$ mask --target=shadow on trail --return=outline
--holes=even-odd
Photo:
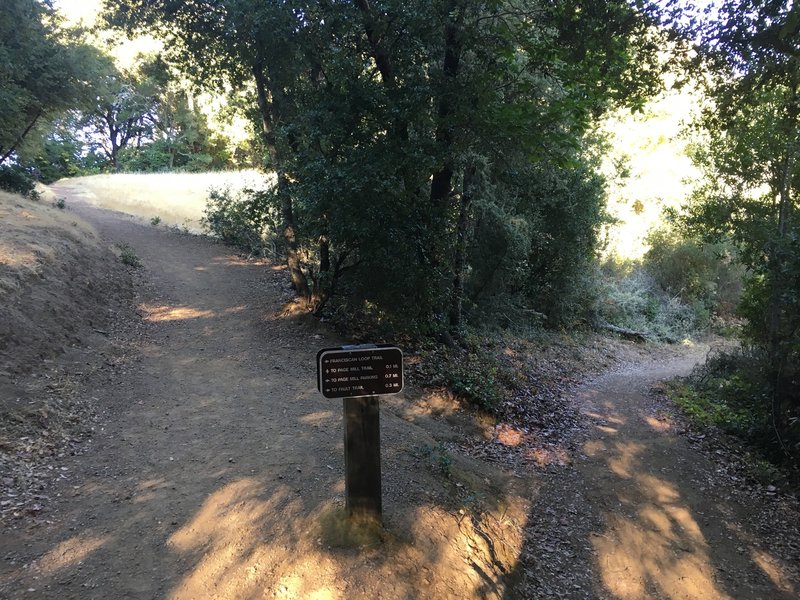
[[[541,502],[533,508],[522,558],[516,569],[522,583],[507,592],[506,598],[543,597],[645,599],[795,599],[798,592],[781,561],[753,533],[748,534],[747,513],[755,508],[737,505],[714,476],[716,466],[670,429],[669,422],[645,401],[648,380],[637,376],[616,375],[578,391],[577,401],[592,425],[580,449],[575,470],[547,478],[540,495]]]
[[[322,400],[316,391],[314,358],[319,348],[339,344],[322,329],[295,318],[275,318],[285,293],[285,277],[266,263],[239,261],[218,244],[133,223],[112,214],[83,209],[108,240],[130,244],[145,265],[145,282],[137,302],[145,331],[134,358],[95,375],[88,389],[109,412],[104,430],[97,433],[91,453],[65,460],[70,475],[52,525],[20,533],[20,562],[1,583],[15,597],[26,597],[30,588],[37,598],[258,598],[271,595],[290,598],[399,598],[498,597],[503,573],[520,549],[503,541],[524,517],[503,506],[504,493],[473,493],[497,482],[491,467],[455,460],[447,478],[420,457],[419,449],[436,443],[430,432],[393,409],[382,411],[385,525],[376,542],[369,538],[346,539],[340,528],[344,498],[341,403]]]

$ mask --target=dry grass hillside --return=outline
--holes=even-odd
[[[260,190],[269,182],[268,177],[253,170],[240,171],[200,173],[108,174],[74,178],[59,181],[54,187],[56,194],[86,201],[92,205],[125,213],[149,221],[157,217],[162,225],[184,227],[195,233],[202,229],[200,222],[207,202],[210,189],[230,189],[234,191],[247,188]]]

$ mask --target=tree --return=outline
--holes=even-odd
[[[773,420],[776,432],[785,433],[790,413],[800,408],[799,364],[800,360],[800,243],[797,215],[800,192],[800,2],[729,0],[718,6],[718,17],[699,26],[701,55],[708,69],[708,93],[713,100],[702,115],[701,123],[709,143],[697,151],[696,158],[705,169],[708,181],[697,193],[688,222],[712,240],[729,236],[738,247],[740,258],[751,274],[743,307],[749,320],[748,338],[765,351]]]
[[[268,162],[277,174],[277,198],[280,203],[287,260],[293,284],[300,297],[309,298],[311,294],[306,277],[301,268],[292,200],[284,164],[287,147],[276,131],[289,117],[290,108],[283,86],[293,80],[294,65],[290,58],[296,47],[295,39],[303,10],[249,0],[201,0],[192,4],[173,0],[110,0],[107,4],[111,24],[131,30],[142,28],[155,32],[167,41],[172,61],[200,84],[222,90],[228,85],[238,88],[248,81],[254,84],[257,110],[253,112],[259,123],[262,141],[269,158]]]
[[[99,57],[95,65],[96,73],[95,99],[92,108],[84,112],[84,117],[80,126],[84,133],[85,141],[90,147],[99,149],[105,156],[113,170],[119,170],[119,153],[130,145],[139,147],[144,142],[152,140],[154,115],[159,102],[160,87],[164,83],[157,77],[152,77],[148,72],[147,58],[141,57],[139,64],[129,71],[122,71],[116,67],[110,57]]]
[[[165,36],[174,61],[200,84],[252,88],[252,115],[257,119],[267,163],[278,174],[274,198],[282,216],[287,261],[295,288],[319,312],[334,294],[342,293],[350,304],[382,321],[402,319],[406,327],[428,332],[459,331],[467,291],[481,293],[489,288],[476,280],[474,246],[494,247],[500,255],[492,258],[503,278],[498,292],[525,304],[556,306],[560,303],[544,296],[567,291],[568,270],[552,266],[578,264],[557,254],[577,247],[580,257],[591,257],[602,204],[602,186],[590,174],[585,135],[592,120],[612,102],[637,100],[659,83],[650,13],[626,2],[531,2],[443,0],[332,1],[285,3],[244,0],[110,0],[111,22],[126,28],[145,28]]]
[[[77,41],[75,36],[58,28],[55,14],[49,3],[38,0],[4,0],[0,5],[0,164],[7,161],[43,120],[56,117],[64,111],[77,108],[90,99],[93,83],[91,71],[84,68],[97,54],[96,50]]]

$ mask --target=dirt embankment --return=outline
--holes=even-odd
[[[53,484],[64,474],[53,465],[57,458],[83,451],[92,437],[100,405],[79,391],[77,383],[84,374],[102,368],[121,354],[123,350],[111,341],[115,329],[130,310],[132,289],[130,276],[91,226],[74,214],[53,205],[54,195],[46,193],[38,202],[0,191],[0,375],[0,521],[37,520],[48,503]]]

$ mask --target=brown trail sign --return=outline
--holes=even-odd
[[[382,512],[379,410],[379,396],[398,393],[404,388],[402,351],[398,348],[386,345],[365,344],[320,350],[317,355],[317,389],[327,398],[343,398],[344,412],[344,433],[346,507],[350,516],[372,518],[380,521]]]

